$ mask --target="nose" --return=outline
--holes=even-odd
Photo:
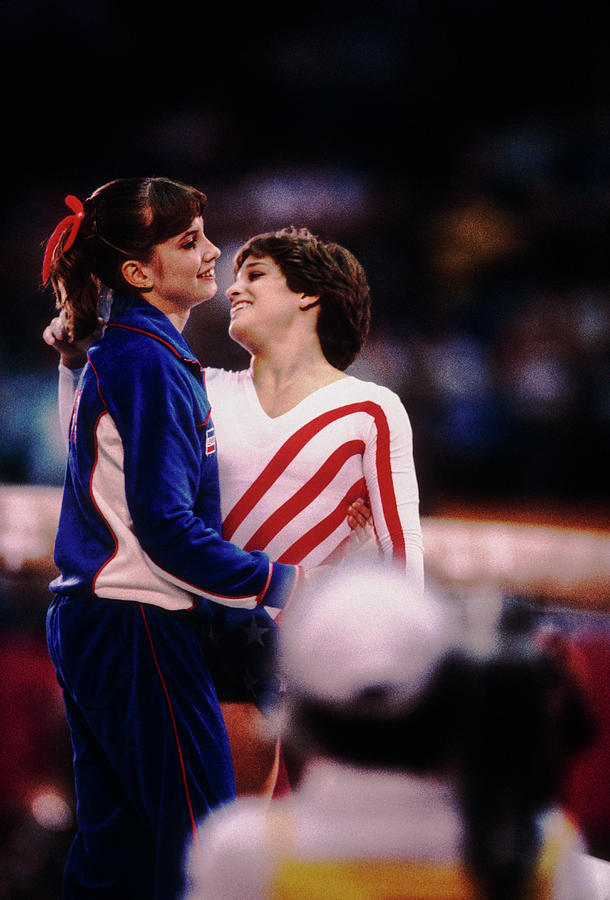
[[[221,254],[221,250],[215,245],[206,237],[206,245],[204,249],[204,257],[206,261],[211,261],[218,258]]]
[[[231,301],[239,295],[240,291],[237,281],[235,281],[226,291],[226,296],[229,301]]]

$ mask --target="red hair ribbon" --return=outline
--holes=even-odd
[[[66,231],[71,230],[62,249],[62,253],[67,251],[71,247],[74,242],[81,225],[84,215],[84,209],[83,205],[79,199],[72,195],[65,196],[65,204],[74,212],[60,221],[48,241],[45,250],[42,271],[42,278],[43,284],[46,284],[50,275],[54,252],[60,240]]]

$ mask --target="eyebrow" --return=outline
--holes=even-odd
[[[176,236],[176,241],[181,241],[186,238],[198,233],[200,227],[196,226],[189,229],[183,233]],[[204,230],[202,224],[202,231]]]
[[[253,257],[251,256],[247,258],[242,267],[245,269],[250,267],[262,264],[268,264],[269,260],[267,257]]]

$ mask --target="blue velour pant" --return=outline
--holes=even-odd
[[[60,595],[52,601],[47,616],[47,641],[63,694],[73,743],[78,828],[64,872],[63,900],[92,899],[173,900],[182,893],[184,855],[196,825],[209,811],[236,797],[228,736],[198,634],[200,613],[207,614],[205,608],[175,613],[149,604]]]

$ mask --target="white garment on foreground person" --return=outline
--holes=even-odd
[[[415,883],[434,886],[434,896],[465,899],[472,897],[470,877],[463,868],[468,825],[451,766],[446,766],[443,741],[451,742],[451,729],[459,726],[469,698],[453,691],[455,671],[450,668],[455,650],[464,650],[464,639],[449,607],[428,594],[424,599],[410,598],[403,579],[377,568],[366,570],[355,564],[353,570],[336,573],[312,588],[308,601],[283,620],[281,663],[287,686],[280,729],[283,740],[302,752],[307,761],[304,775],[290,797],[268,803],[257,798],[240,800],[213,814],[199,830],[197,845],[190,848],[187,900],[265,900],[288,897],[327,900],[345,897],[343,879],[348,877],[352,897],[364,900],[406,896]],[[550,802],[534,816],[534,832],[540,836],[536,872],[550,860],[542,896],[551,900],[591,900],[596,897],[592,862],[574,825]],[[414,761],[418,751],[409,749],[410,763],[401,764],[402,748],[398,740],[403,720],[411,725],[410,738],[434,751],[434,740],[441,740],[441,752],[428,764]],[[472,672],[478,680],[485,671],[475,659]],[[425,733],[428,728],[433,740],[428,744]],[[378,616],[382,598],[384,615]]]
[[[380,859],[414,860],[433,863],[440,868],[458,861],[463,831],[455,795],[450,786],[442,782],[344,766],[334,761],[324,760],[310,764],[293,797],[277,801],[270,807],[256,798],[240,800],[213,815],[198,834],[200,853],[192,849],[189,900],[267,900],[278,857],[289,847],[299,858],[314,860],[349,859],[371,864]],[[597,862],[585,856],[582,842],[576,833],[566,831],[561,849],[561,859],[556,868],[551,897],[555,900],[607,900],[608,893],[596,893],[589,869]],[[565,819],[556,811],[547,814],[540,823],[547,834],[565,829]]]

